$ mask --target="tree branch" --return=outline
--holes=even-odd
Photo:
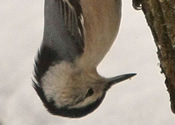
[[[172,110],[175,114],[175,0],[133,0],[133,4],[134,8],[139,9],[137,8],[142,7],[142,9],[145,15],[145,17],[150,28],[152,32],[152,34],[154,38],[155,43],[157,47],[158,52],[157,52],[159,60],[160,60],[160,66],[162,70],[162,73],[164,73],[166,78],[165,83],[167,87],[168,91],[170,95],[171,107]]]

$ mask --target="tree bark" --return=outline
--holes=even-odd
[[[164,73],[166,78],[165,83],[170,96],[171,106],[172,112],[175,113],[175,0],[133,0],[133,5],[135,9],[139,9],[141,8],[144,14],[148,24],[152,32],[154,39],[158,52],[157,52],[159,60],[160,60],[160,65],[162,72],[163,73]]]

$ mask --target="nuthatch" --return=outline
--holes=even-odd
[[[115,39],[118,32],[120,22],[121,14],[121,0],[45,0],[45,14],[44,35],[42,44],[35,63],[35,74],[34,87],[37,93],[48,110],[51,114],[75,118],[84,116],[92,112],[99,106],[103,99],[105,95],[107,90],[114,84],[130,78],[136,74],[134,73],[117,76],[112,78],[105,78],[99,75],[96,69],[98,65],[110,48]]]

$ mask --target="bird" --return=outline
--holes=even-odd
[[[76,118],[81,118],[91,113],[100,105],[109,89],[113,85],[136,75],[136,73],[130,73],[112,77],[110,78],[106,78],[100,75],[97,70],[97,67],[111,47],[117,35],[121,18],[121,0],[45,0],[44,7],[44,30],[42,42],[36,58],[35,57],[33,86],[36,92],[46,108],[50,113],[61,117]]]

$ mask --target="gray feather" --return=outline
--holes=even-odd
[[[67,61],[72,62],[79,56],[83,53],[84,45],[84,39],[83,24],[82,24],[80,16],[82,15],[82,10],[78,0],[45,0],[44,27],[44,34],[43,41],[36,60],[35,63],[35,78],[39,84],[41,82],[40,80],[50,66],[60,62],[61,61]]]

